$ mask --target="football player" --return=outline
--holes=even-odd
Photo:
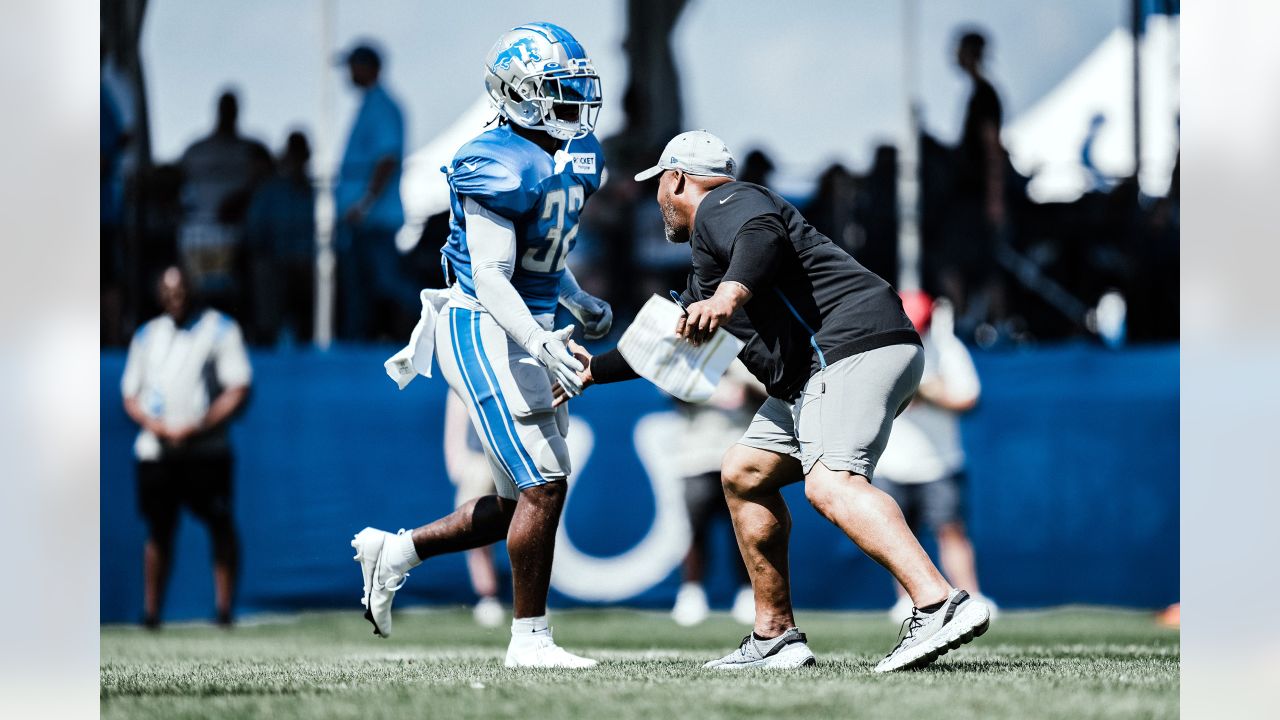
[[[588,56],[573,35],[554,24],[524,24],[503,34],[486,57],[485,86],[499,116],[497,126],[462,146],[446,170],[451,191],[451,235],[441,254],[452,289],[435,326],[436,355],[444,378],[466,404],[491,466],[497,493],[473,499],[440,520],[398,535],[367,527],[351,542],[363,570],[366,614],[378,636],[390,636],[392,599],[411,570],[427,558],[507,540],[514,585],[512,637],[505,661],[507,667],[591,668],[597,662],[568,653],[554,643],[545,615],[555,536],[566,495],[570,464],[566,441],[568,418],[565,408],[553,409],[552,382],[572,395],[581,391],[581,366],[565,346],[574,327],[552,330],[556,304],[564,304],[582,324],[588,339],[606,335],[613,321],[610,305],[582,291],[565,262],[576,241],[579,216],[588,197],[601,186],[603,168],[601,148],[592,131],[601,106],[600,80]]]

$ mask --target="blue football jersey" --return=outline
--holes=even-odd
[[[464,293],[476,297],[462,200],[469,197],[488,210],[513,222],[517,244],[512,283],[533,315],[555,313],[558,297],[558,288],[568,255],[576,241],[579,217],[587,198],[599,188],[604,167],[601,146],[593,134],[570,142],[560,172],[556,172],[555,161],[551,155],[504,124],[485,132],[460,148],[448,169],[451,192],[451,235],[442,252]]]

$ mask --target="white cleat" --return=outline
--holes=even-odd
[[[384,551],[386,541],[394,536],[390,533],[372,528],[365,528],[356,535],[350,545],[357,551],[353,559],[361,564],[364,586],[361,601],[366,608],[365,617],[374,625],[374,634],[386,638],[390,637],[392,627],[391,608],[395,593],[401,588],[408,577],[407,573],[397,574],[392,572]]]
[[[505,624],[506,620],[505,612],[500,602],[495,597],[482,597],[473,608],[473,619],[479,626],[487,628],[495,628]]]
[[[686,582],[679,588],[671,614],[672,618],[676,624],[685,627],[695,626],[706,620],[709,614],[709,607],[705,591],[701,585],[693,582]]]
[[[593,668],[599,663],[595,660],[578,656],[564,650],[555,643],[552,637],[551,628],[545,630],[512,637],[504,663],[506,668],[547,668],[580,669]]]

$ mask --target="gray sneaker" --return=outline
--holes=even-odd
[[[744,637],[738,649],[722,658],[708,662],[702,667],[720,670],[734,670],[754,668],[776,668],[789,669],[816,665],[815,657],[806,644],[807,640],[805,634],[792,627],[777,638],[762,640],[756,638],[753,633]]]
[[[898,643],[889,654],[875,666],[875,672],[888,672],[898,670],[923,668],[952,649],[956,649],[986,632],[990,623],[990,611],[987,605],[971,598],[964,590],[953,589],[940,609],[932,613],[922,613],[917,608],[912,608],[912,616],[903,622],[903,633]]]

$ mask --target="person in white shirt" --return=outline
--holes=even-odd
[[[208,526],[213,545],[216,616],[221,625],[231,624],[238,549],[231,508],[232,456],[226,424],[245,403],[251,382],[251,369],[240,328],[234,320],[212,309],[193,310],[188,277],[178,267],[169,267],[162,273],[157,291],[164,313],[140,327],[130,343],[122,383],[125,412],[142,427],[135,442],[140,510],[149,528],[144,554],[144,625],[158,628],[179,511],[183,505]]]
[[[925,355],[924,372],[914,401],[896,420],[872,484],[894,497],[913,531],[918,534],[926,527],[935,533],[942,570],[954,586],[968,591],[995,611],[997,605],[980,593],[973,548],[965,530],[962,499],[965,473],[965,458],[960,436],[959,417],[976,406],[980,396],[980,382],[971,357],[963,343],[953,334],[951,307],[943,300],[935,304],[925,292],[902,292],[903,307],[922,338]],[[901,586],[895,583],[898,600],[890,611],[890,617],[899,622],[912,615],[911,601]]]

